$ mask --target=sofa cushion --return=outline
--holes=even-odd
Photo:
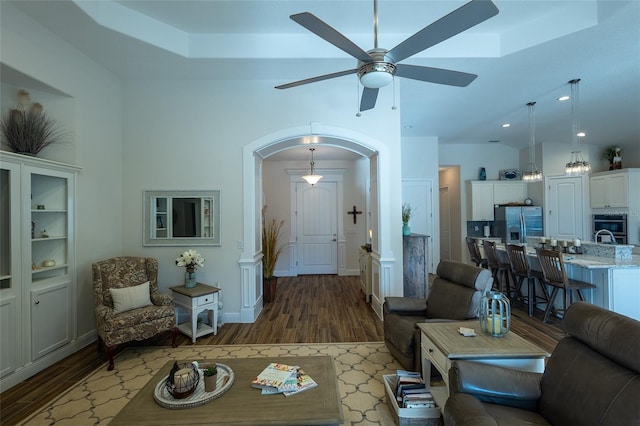
[[[431,287],[429,296],[426,303],[426,318],[432,319],[437,318],[459,320],[464,320],[470,317],[474,317],[473,312],[477,313],[478,307],[474,307],[475,311],[471,312],[471,306],[474,294],[478,292],[468,287],[457,285],[446,280],[437,278]]]
[[[102,325],[102,331],[111,332],[121,329],[138,325],[141,326],[145,323],[147,323],[167,318],[175,318],[175,312],[173,306],[160,306],[151,305],[135,309],[121,313],[105,319]]]
[[[610,311],[584,302],[571,304],[571,314],[566,316],[563,326],[567,333],[597,351],[618,363],[640,374],[640,333],[638,325],[638,321],[621,315],[612,316]]]
[[[541,397],[539,401],[539,412],[553,424],[597,424],[618,425],[637,424],[640,417],[640,378],[637,373],[626,368],[590,348],[573,337],[566,337],[560,341],[548,361],[541,382]]]
[[[115,313],[119,313],[146,306],[151,305],[149,286],[150,282],[147,282],[134,286],[119,288],[109,288],[113,300],[114,310]]]
[[[436,273],[439,278],[483,292],[483,293],[490,290],[492,282],[492,277],[491,272],[487,269],[479,268],[472,265],[463,264],[459,262],[442,260],[438,265]]]
[[[413,354],[414,348],[414,333],[417,327],[417,323],[424,321],[424,317],[418,316],[405,316],[390,314],[385,317],[384,326],[384,330],[385,340],[391,343],[400,351],[408,356]]]

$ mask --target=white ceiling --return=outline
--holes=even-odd
[[[526,146],[528,139],[526,102],[536,101],[537,141],[570,141],[570,104],[555,101],[557,97],[570,91],[568,80],[581,77],[581,120],[588,135],[581,143],[599,145],[640,143],[640,1],[588,0],[551,1],[495,0],[500,13],[495,17],[444,42],[401,62],[476,73],[479,77],[466,89],[401,79],[398,90],[403,137],[438,136],[441,144],[458,143],[488,143],[491,139],[510,146]],[[36,1],[18,0],[11,3],[125,80],[148,79],[252,79],[258,69],[261,79],[271,86],[356,67],[356,60],[293,22],[288,15],[305,11],[311,12],[367,50],[373,47],[372,0],[326,1],[261,0],[205,1],[149,0]],[[389,49],[422,28],[464,4],[466,0],[379,0],[379,46]],[[505,130],[499,125],[510,121],[513,125]],[[380,100],[376,108],[391,108]],[[317,150],[317,160],[329,154]],[[332,80],[313,84],[332,85]],[[306,147],[301,158],[308,159]],[[287,90],[306,90],[304,86]]]

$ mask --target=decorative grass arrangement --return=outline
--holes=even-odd
[[[404,203],[402,207],[402,222],[405,224],[409,222],[411,216],[412,210],[411,205],[407,203]]]
[[[50,117],[43,111],[43,106],[39,103],[30,104],[30,96],[28,92],[21,90],[18,93],[18,107],[10,110],[0,118],[0,125],[1,143],[14,152],[26,154],[35,156],[42,150],[48,146],[66,140],[68,135],[58,124],[55,120]]]
[[[262,245],[263,257],[262,261],[263,265],[263,277],[268,279],[272,277],[279,256],[282,252],[285,246],[277,244],[284,224],[284,219],[278,222],[276,219],[266,220],[266,212],[267,206],[262,207]]]

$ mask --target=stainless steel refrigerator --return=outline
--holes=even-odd
[[[494,213],[494,233],[496,237],[500,237],[505,244],[527,243],[526,238],[534,236],[537,237],[543,236],[543,230],[542,207],[538,206],[500,206],[495,208]]]

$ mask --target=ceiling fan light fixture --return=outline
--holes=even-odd
[[[393,80],[396,69],[394,64],[387,62],[371,62],[361,66],[358,70],[358,76],[362,85],[367,88],[374,89],[381,88],[386,86],[393,82]]]

